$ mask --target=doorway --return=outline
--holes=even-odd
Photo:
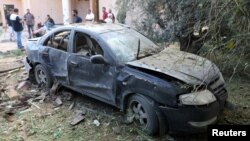
[[[4,13],[4,17],[6,17],[10,12],[10,11],[14,9],[14,5],[5,4],[3,5]]]

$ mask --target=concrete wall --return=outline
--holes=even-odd
[[[30,5],[28,1],[26,4],[28,9],[29,8],[32,14],[34,14],[36,23],[37,22],[45,22],[46,15],[48,14],[54,19],[55,23],[63,23],[62,3],[62,2],[62,0],[30,0]],[[26,1],[28,0],[24,0]],[[26,9],[25,10],[26,12]]]

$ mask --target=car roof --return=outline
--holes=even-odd
[[[120,24],[115,24],[99,23],[81,23],[79,24],[74,24],[63,26],[64,27],[69,27],[74,28],[87,30],[93,32],[97,33],[95,34],[100,34],[112,31],[116,31],[123,30],[129,28],[128,26]]]

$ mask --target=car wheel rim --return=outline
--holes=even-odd
[[[45,85],[46,85],[47,81],[47,78],[45,72],[39,69],[37,72],[38,81],[40,81],[38,83]]]
[[[139,102],[135,101],[131,104],[131,108],[132,110],[136,121],[140,121],[139,122],[142,126],[146,126],[147,124],[147,119],[148,117],[146,112],[143,107]]]

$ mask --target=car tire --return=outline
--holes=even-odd
[[[35,77],[35,79],[37,83],[41,88],[45,88],[47,89],[52,87],[53,81],[53,80],[48,70],[43,65],[39,64],[37,65],[36,66],[34,71]]]
[[[140,128],[144,131],[150,135],[154,135],[157,133],[158,133],[159,128],[157,115],[152,105],[151,105],[152,103],[148,98],[141,95],[136,94],[136,95],[131,96],[129,99],[128,107],[129,109],[132,113],[134,117],[134,122],[138,123]]]

